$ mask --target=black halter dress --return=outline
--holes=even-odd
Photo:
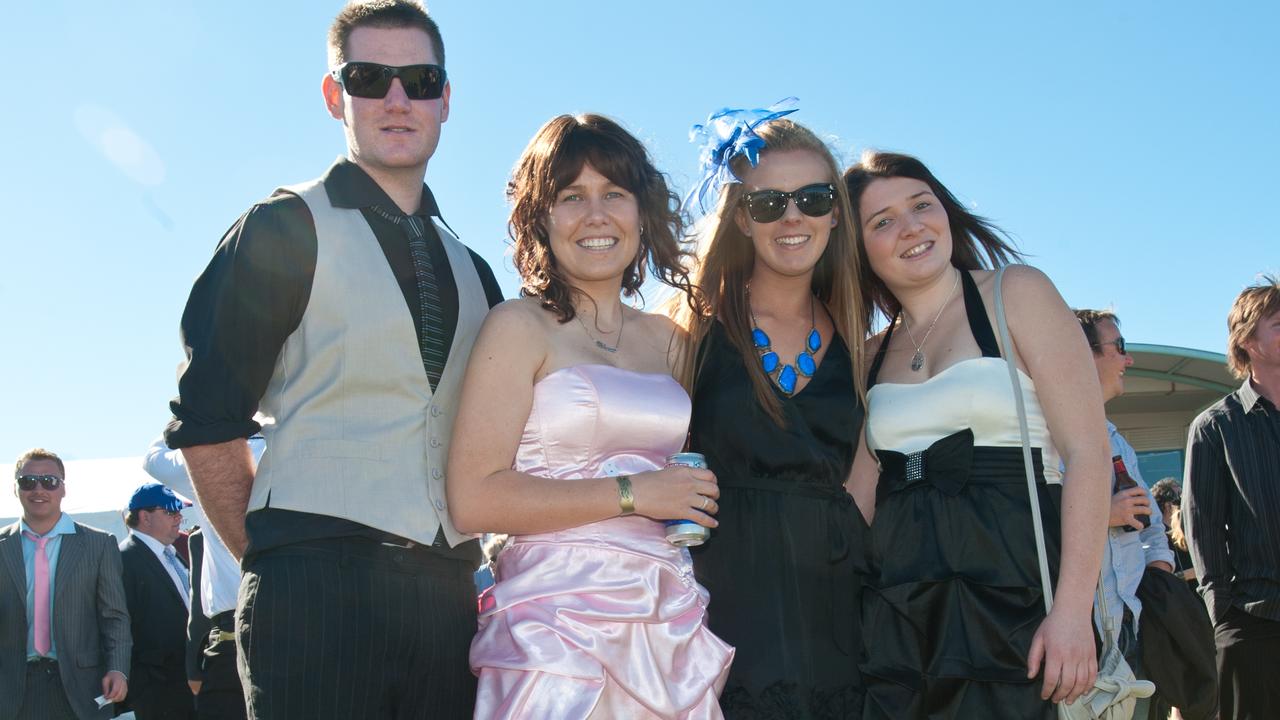
[[[893,328],[889,329],[870,370],[867,439],[881,466],[871,538],[871,571],[864,594],[863,625],[868,657],[862,666],[867,697],[863,718],[901,720],[915,718],[1054,719],[1054,705],[1040,699],[1041,680],[1026,678],[1026,661],[1032,639],[1045,614],[1015,406],[1008,372],[978,290],[969,273],[962,271],[966,319],[983,356],[962,361],[917,384],[876,383]],[[1056,578],[1059,555],[1060,488],[1056,457],[1030,377],[1020,375],[1031,428],[1035,462],[1051,575]],[[1044,482],[1047,462],[1053,482]]]

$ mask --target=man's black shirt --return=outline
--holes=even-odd
[[[179,397],[170,402],[173,418],[165,432],[166,441],[173,448],[219,443],[251,435],[261,428],[253,418],[287,338],[299,327],[310,296],[317,255],[315,223],[304,200],[288,191],[279,191],[244,214],[224,235],[210,263],[195,283],[180,324],[188,361],[179,378]],[[404,229],[369,209],[375,205],[394,211],[395,203],[359,166],[342,158],[328,170],[322,181],[334,207],[360,209],[378,242],[403,295],[419,338],[422,331],[416,275]],[[358,535],[382,541],[405,542],[393,535],[344,519],[268,507],[246,516],[251,552],[312,539]],[[439,289],[441,317],[446,347],[450,347],[457,327],[458,297],[456,282],[444,248],[431,221],[427,221],[428,245]],[[487,262],[470,252],[490,307],[502,301],[502,293]],[[431,191],[424,184],[417,216],[440,216]],[[471,560],[480,558],[476,542],[469,542],[444,552]],[[370,498],[370,502],[394,502],[395,498]]]
[[[1258,617],[1280,622],[1280,414],[1274,404],[1258,393],[1247,378],[1239,389],[1204,411],[1193,423],[1189,433],[1182,510],[1190,550],[1199,575],[1200,587],[1215,623],[1222,621],[1233,605]]]

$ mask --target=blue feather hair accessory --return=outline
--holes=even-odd
[[[739,182],[730,167],[731,159],[744,154],[753,168],[758,162],[760,149],[765,148],[765,142],[753,131],[760,125],[796,112],[797,97],[788,97],[765,108],[747,109],[723,108],[709,115],[705,123],[694,125],[690,131],[690,142],[698,142],[701,137],[702,147],[699,158],[701,178],[685,198],[685,207],[690,209],[692,200],[701,211],[707,193],[713,193],[726,183]]]

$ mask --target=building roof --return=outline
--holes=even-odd
[[[1189,425],[1202,410],[1237,388],[1240,383],[1227,371],[1225,355],[1194,349],[1163,345],[1131,343],[1127,348],[1135,362],[1125,373],[1125,394],[1106,403],[1107,417],[1117,426],[1134,448],[1140,451],[1172,450],[1180,452],[1185,446]]]

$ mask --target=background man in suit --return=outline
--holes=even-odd
[[[35,448],[18,457],[15,468],[15,491],[23,508],[23,519],[0,532],[0,720],[35,718],[99,720],[112,717],[111,702],[123,701],[128,691],[126,676],[131,647],[125,598],[120,579],[121,559],[111,534],[76,523],[60,509],[66,493],[64,464],[55,453]],[[101,695],[107,702],[100,708],[93,697]]]
[[[193,697],[186,678],[185,654],[190,582],[186,565],[177,554],[173,544],[179,533],[182,507],[190,504],[163,484],[150,482],[138,487],[129,501],[126,524],[130,529],[129,537],[120,544],[125,594],[132,621],[133,652],[130,676],[134,687],[128,703],[139,720],[184,720],[195,717]]]
[[[474,572],[480,561],[478,542],[456,530],[449,517],[444,473],[463,373],[483,317],[502,297],[489,266],[450,232],[424,179],[451,105],[440,30],[419,3],[405,0],[348,3],[331,25],[322,91],[328,112],[345,129],[347,154],[315,181],[282,189],[245,213],[229,230],[191,292],[181,323],[187,358],[165,440],[183,452],[202,507],[217,534],[244,563],[236,630],[240,667],[251,718],[344,718],[356,711],[382,717],[471,718],[477,682],[467,663],[476,624]],[[275,421],[263,428],[267,447],[256,469],[244,439],[260,429],[253,417],[258,410]]]

